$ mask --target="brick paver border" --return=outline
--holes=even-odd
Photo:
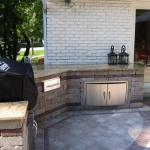
[[[137,111],[141,116],[143,119],[143,127],[141,132],[135,141],[131,144],[129,148],[126,149],[129,150],[143,150],[149,142],[150,140],[150,111]],[[79,116],[84,115],[91,115],[106,114],[116,114],[115,113],[110,113],[112,112],[108,113],[99,113],[87,114],[83,114],[71,115],[60,121],[51,125],[48,127],[44,129],[44,150],[49,150],[49,131],[48,133],[49,128],[50,128],[55,125],[66,120],[71,117],[81,115]],[[135,113],[133,112],[119,112],[122,113]]]
[[[143,120],[143,127],[141,132],[137,138],[130,146],[127,150],[143,150],[149,142],[150,140],[150,111],[143,111],[141,112],[137,112],[142,116]]]
[[[60,120],[62,121],[57,121],[59,122],[55,123],[48,127],[44,129],[44,150],[49,150],[49,143],[50,145],[49,140],[49,131],[48,133],[49,128],[59,123],[64,121],[65,120],[66,120],[71,117],[76,115],[72,115],[68,117],[65,117],[67,118]]]

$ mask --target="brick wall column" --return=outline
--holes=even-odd
[[[0,103],[0,150],[28,150],[28,131],[26,126],[27,120],[27,102],[20,103],[14,102],[16,103]],[[2,112],[4,113],[1,113]]]

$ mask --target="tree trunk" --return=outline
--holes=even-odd
[[[30,45],[30,41],[27,36],[22,30],[21,32],[27,44],[25,54],[24,52],[24,56],[27,56],[29,55]],[[24,57],[23,57],[21,61],[22,62],[24,62]]]
[[[7,43],[8,49],[8,55],[11,60],[12,58],[12,48],[9,43]]]
[[[12,52],[13,56],[13,59],[16,60],[17,58],[17,46],[18,38],[17,34],[16,23],[14,21],[13,26],[14,35],[13,40],[13,46],[12,50],[13,48],[13,54]]]
[[[5,29],[4,34],[4,50],[3,48],[4,52],[4,58],[6,58],[7,48],[7,43],[6,45],[7,41],[7,31]]]
[[[4,56],[4,51],[2,50],[2,46],[0,44],[0,54],[3,59]]]
[[[33,39],[31,39],[31,43],[32,51],[32,55],[34,55],[34,51],[33,44]]]

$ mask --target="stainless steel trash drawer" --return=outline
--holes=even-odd
[[[107,84],[87,84],[87,94],[86,105],[96,105],[94,106],[98,105],[105,106],[106,104],[107,96],[106,98],[107,94]]]
[[[126,103],[127,95],[127,82],[121,82],[115,83],[110,82],[106,83],[87,83],[86,86],[86,99],[85,103],[86,105],[97,106],[107,106],[122,105]]]

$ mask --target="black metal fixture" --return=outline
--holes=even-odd
[[[73,3],[75,2],[73,2],[70,0],[65,0],[65,4],[66,2],[71,9],[75,4]]]
[[[129,62],[129,54],[125,52],[126,48],[124,44],[121,48],[121,53],[117,55],[119,55],[119,64],[128,64]]]
[[[107,53],[108,57],[108,64],[111,65],[116,65],[117,63],[117,55],[118,54],[114,53],[114,46],[112,44],[111,49],[111,51],[108,55]]]
[[[70,4],[71,2],[71,0],[65,0],[66,3]]]

